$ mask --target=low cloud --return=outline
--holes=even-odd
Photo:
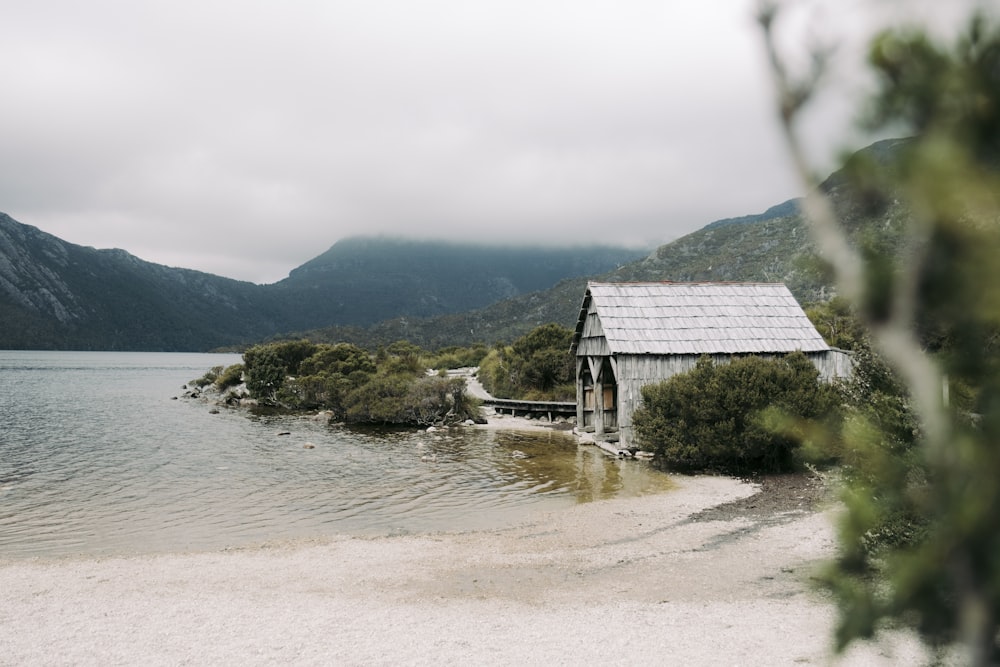
[[[272,282],[347,235],[376,234],[546,244],[592,242],[643,244],[665,242],[719,218],[757,212],[799,193],[779,141],[752,0],[688,3],[624,0],[461,2],[457,0],[250,4],[226,0],[161,3],[38,1],[7,10],[0,31],[0,84],[6,95],[0,110],[0,211],[73,242],[100,247],[121,247],[145,259],[260,282]],[[810,124],[818,160],[830,164],[848,125],[850,105],[828,105]],[[825,3],[817,3],[788,42],[806,41]],[[862,2],[840,22],[867,25],[879,17]],[[859,81],[849,76],[834,82],[848,90]]]

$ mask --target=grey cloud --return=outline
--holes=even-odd
[[[759,211],[798,193],[777,137],[752,0],[688,3],[645,0],[477,0],[245,3],[228,0],[150,2],[41,0],[6,9],[0,32],[0,146],[0,210],[76,243],[123,247],[145,259],[257,281],[274,281],[346,235],[373,233],[488,240],[663,242],[722,217]],[[830,106],[814,120],[817,159],[830,161],[832,138],[844,134],[846,109]],[[841,21],[852,29],[871,18],[860,7]]]

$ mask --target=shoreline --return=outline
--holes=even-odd
[[[80,664],[273,663],[314,664],[504,664],[594,662],[600,664],[831,664],[833,606],[809,584],[816,567],[833,553],[831,513],[813,505],[772,507],[755,515],[745,507],[760,495],[760,486],[725,477],[678,477],[679,489],[664,494],[601,501],[540,514],[512,528],[388,537],[341,537],[273,544],[221,552],[0,563],[0,587],[6,594],[0,614],[0,664]],[[910,636],[895,633],[887,643],[855,645],[839,660],[843,664],[891,664],[919,661],[926,655]]]
[[[504,528],[382,536],[334,535],[329,537],[275,541],[233,549],[124,556],[82,556],[0,561],[0,665],[40,664],[341,664],[484,665],[585,663],[642,665],[793,664],[893,665],[926,662],[929,655],[909,633],[890,633],[879,644],[856,644],[838,658],[831,653],[835,607],[812,583],[816,571],[834,552],[833,512],[824,503],[824,485],[806,475],[748,482],[727,477],[671,475],[678,487],[666,493],[598,501],[542,512]],[[561,432],[586,445],[570,425],[491,413],[480,429]]]

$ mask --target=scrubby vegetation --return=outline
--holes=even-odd
[[[855,374],[844,386],[845,411],[841,441],[851,445],[837,447],[835,452],[845,481],[850,488],[879,493],[881,502],[877,512],[865,512],[865,525],[856,544],[856,557],[861,560],[878,559],[889,550],[911,546],[917,543],[926,530],[926,524],[915,502],[917,497],[906,491],[914,484],[923,484],[927,478],[927,469],[918,454],[917,439],[919,424],[911,406],[907,391],[888,365],[874,352],[867,341],[861,341],[855,353]],[[890,481],[886,488],[878,489],[886,476]]]
[[[835,297],[827,301],[818,302],[805,307],[804,311],[823,338],[830,346],[845,350],[854,350],[856,346],[865,336],[862,323],[848,301],[841,297]]]
[[[204,388],[204,387],[215,383],[220,374],[223,372],[223,366],[215,366],[210,369],[203,375],[189,383],[200,389]]]
[[[244,364],[233,364],[219,372],[215,380],[215,386],[221,391],[237,386],[243,381]]]
[[[407,342],[398,342],[378,351],[374,356],[359,347],[349,344],[318,344],[302,340],[254,346],[244,353],[245,376],[249,394],[262,404],[289,410],[330,410],[333,419],[356,423],[399,424],[444,424],[479,418],[478,404],[465,394],[465,379],[427,375],[422,360],[423,351]]]
[[[489,354],[489,349],[483,342],[470,347],[448,346],[440,349],[436,352],[425,357],[423,363],[428,368],[438,370],[480,366],[481,361]]]
[[[736,359],[729,363],[717,364],[704,356],[691,371],[643,388],[643,405],[633,414],[633,423],[640,441],[654,451],[656,461],[661,467],[682,471],[713,470],[739,474],[788,471],[799,461],[795,455],[816,423],[832,419],[838,413],[839,397],[835,388],[820,381],[818,371],[803,353],[794,353],[781,358],[768,359],[752,356]]]
[[[574,378],[575,366],[570,350],[573,334],[572,330],[554,323],[539,326],[509,346],[497,345],[480,362],[479,378],[485,388],[493,395],[499,398],[515,398],[529,400],[543,400],[564,401],[575,400],[576,391]]]

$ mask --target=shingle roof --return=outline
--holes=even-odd
[[[728,354],[802,351],[806,352],[823,351],[830,349],[785,285],[778,283],[604,283],[590,282],[588,287],[573,343],[574,353],[582,335],[587,312],[591,303],[597,311],[604,334],[612,353],[637,354]]]

